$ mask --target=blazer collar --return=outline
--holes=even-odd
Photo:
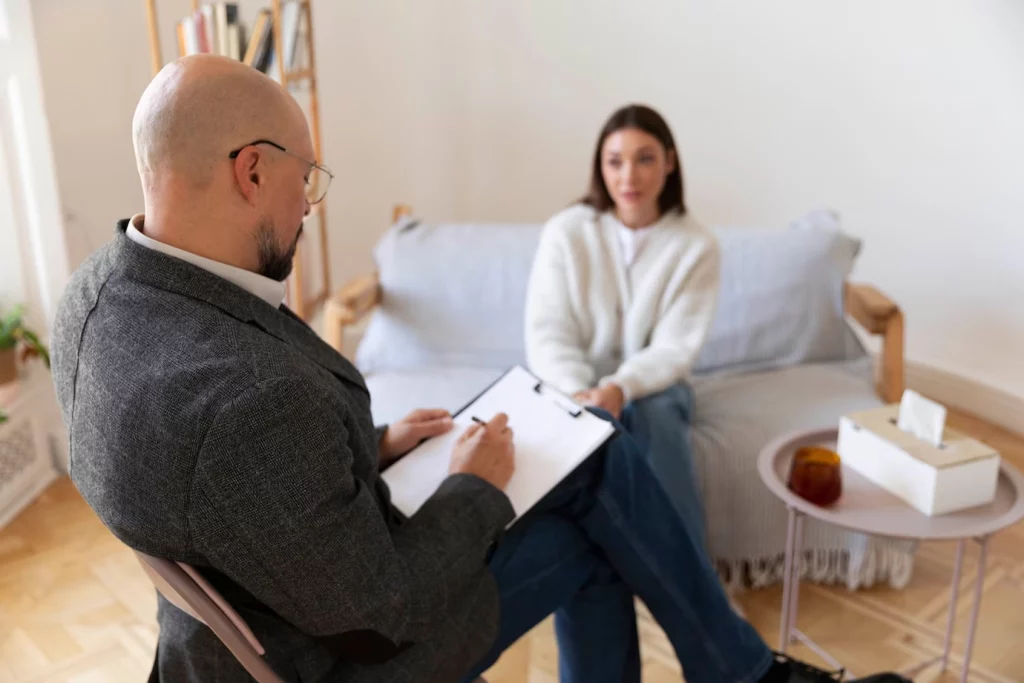
[[[244,323],[253,325],[280,340],[297,348],[311,360],[342,379],[366,391],[365,382],[356,368],[318,336],[312,329],[285,306],[275,308],[262,299],[240,287],[198,266],[138,244],[126,236],[129,218],[117,222],[115,242],[116,259],[124,275],[130,279],[212,305],[228,315]]]

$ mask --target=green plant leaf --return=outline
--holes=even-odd
[[[40,340],[37,334],[25,327],[24,322],[24,305],[17,305],[0,318],[0,350],[7,350],[15,348],[21,343],[40,355],[46,366],[50,368],[50,358],[48,349]]]
[[[0,318],[0,349],[12,348],[16,345],[17,341],[14,335],[16,331],[22,327],[23,322],[24,306],[18,305]]]
[[[0,324],[15,324],[20,323],[24,315],[24,305],[19,304],[13,307],[8,313],[4,314],[2,318],[0,318]]]
[[[26,329],[22,329],[22,335],[25,342],[30,348],[38,352],[42,358],[47,368],[50,368],[50,358],[48,350],[46,346],[42,344],[37,335],[33,332]]]

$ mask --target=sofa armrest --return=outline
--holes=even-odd
[[[355,278],[347,283],[324,303],[324,340],[339,353],[343,353],[345,328],[360,323],[381,301],[381,293],[379,273]],[[405,204],[394,204],[392,214],[392,224],[412,214],[412,207]]]
[[[904,389],[904,316],[898,305],[873,286],[865,284],[847,283],[845,291],[846,310],[869,333],[882,336],[882,348],[880,361],[876,366],[876,390],[882,400],[888,403],[899,402]]]
[[[358,277],[348,282],[326,301],[324,309],[324,336],[327,343],[341,354],[344,346],[344,329],[359,322],[369,314],[380,302],[381,292],[378,274],[374,274]]]

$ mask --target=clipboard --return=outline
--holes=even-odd
[[[502,381],[512,372],[521,371],[530,375],[533,380],[533,391],[537,394],[550,396],[555,403],[561,407],[574,418],[579,418],[586,409],[579,405],[570,397],[546,384],[520,365],[515,365],[500,376],[464,405],[452,414],[453,418],[460,416],[479,399]]]
[[[475,416],[488,420],[500,411],[509,415],[509,426],[514,430],[516,447],[516,471],[505,490],[516,512],[512,525],[552,489],[618,432],[615,425],[584,409],[564,394],[546,385],[522,366],[516,364],[453,414],[454,426],[448,433],[425,441],[380,474],[391,490],[391,502],[405,517],[412,517],[447,477],[451,452],[457,439],[472,423]]]

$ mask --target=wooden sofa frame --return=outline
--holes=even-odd
[[[845,286],[845,305],[847,312],[866,332],[882,338],[881,350],[875,366],[875,391],[885,403],[899,402],[904,389],[904,319],[902,311],[896,304],[872,285],[848,282]],[[327,342],[338,351],[342,352],[345,329],[360,322],[381,302],[380,280],[376,273],[353,279],[327,299],[324,310],[324,335]],[[392,221],[411,214],[411,207],[404,205],[394,206]]]

